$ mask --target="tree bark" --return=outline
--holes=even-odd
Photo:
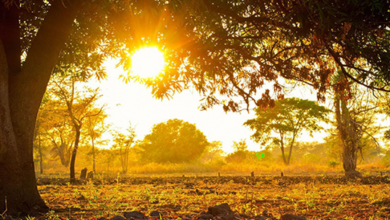
[[[7,214],[14,214],[19,213],[24,214],[49,211],[44,202],[37,191],[32,151],[34,128],[29,131],[31,142],[27,145],[20,145],[17,141],[20,137],[19,135],[15,135],[14,128],[11,117],[10,104],[13,100],[9,100],[8,72],[7,63],[5,58],[5,54],[1,40],[0,43],[0,126],[0,198],[0,212],[2,213],[5,209],[5,203],[7,203]]]
[[[79,7],[74,8],[74,3],[82,2],[77,0],[70,0],[67,8],[63,7],[63,1],[53,1],[52,5],[28,51],[26,60],[21,68],[20,58],[21,54],[20,47],[19,15],[1,16],[0,23],[0,137],[0,213],[5,212],[5,203],[7,203],[7,215],[33,215],[43,212],[47,212],[48,208],[41,198],[37,189],[33,157],[33,144],[35,124],[39,107],[53,69],[57,61],[59,53],[69,35]],[[7,12],[2,1],[0,1],[0,8],[2,15]],[[4,28],[11,28],[11,32],[3,32]],[[7,44],[6,50],[2,44]],[[13,25],[12,27],[6,25]]]
[[[77,126],[76,128],[76,132],[74,148],[73,148],[71,160],[70,167],[70,181],[71,183],[75,183],[76,182],[75,173],[75,162],[77,154],[78,147],[81,133],[81,126]]]
[[[358,138],[356,132],[356,128],[349,113],[349,111],[346,105],[345,101],[340,98],[339,95],[336,95],[335,100],[335,109],[337,125],[338,132],[342,143],[343,150],[342,154],[343,166],[345,172],[345,176],[354,178],[355,177],[361,177],[360,172],[356,171],[358,150]]]

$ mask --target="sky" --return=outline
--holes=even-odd
[[[150,133],[153,125],[167,120],[177,118],[195,124],[198,129],[203,132],[209,142],[214,141],[221,141],[223,145],[223,150],[227,153],[233,152],[233,141],[237,142],[245,138],[248,145],[248,150],[258,151],[263,147],[249,139],[253,132],[242,124],[247,120],[255,117],[254,112],[226,113],[223,111],[222,106],[217,106],[204,112],[198,109],[202,97],[195,92],[188,90],[182,92],[174,95],[172,99],[158,100],[152,97],[151,90],[136,82],[124,83],[118,76],[125,73],[121,67],[115,68],[116,62],[113,60],[109,60],[104,63],[108,75],[107,79],[100,82],[96,81],[92,81],[87,84],[92,87],[100,87],[103,97],[99,100],[99,105],[106,104],[105,112],[109,115],[105,122],[112,124],[111,128],[124,132],[130,122],[135,128],[137,136],[136,140],[142,140],[144,136]],[[303,134],[299,141],[321,141],[326,134],[324,132],[311,137],[307,134]],[[315,100],[315,95],[306,90],[304,91],[296,90],[293,95],[303,98]],[[110,139],[110,133],[103,138]]]

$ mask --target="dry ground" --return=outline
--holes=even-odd
[[[190,215],[192,219],[197,219],[202,211],[207,211],[208,207],[223,203],[228,203],[232,210],[240,214],[245,214],[251,218],[266,211],[270,212],[277,218],[286,213],[304,216],[308,219],[390,219],[390,176],[372,176],[354,180],[347,180],[341,176],[314,175],[310,176],[292,176],[288,177],[264,176],[248,177],[242,176],[198,177],[194,176],[178,177],[143,177],[103,179],[98,177],[94,180],[74,185],[69,184],[66,179],[38,179],[40,193],[52,211],[46,215],[35,219],[66,219],[72,217],[79,219],[96,219],[102,216],[109,218],[115,215],[122,215],[124,211],[139,211],[148,215],[153,211],[158,211],[163,214],[163,218],[179,219],[186,215]]]

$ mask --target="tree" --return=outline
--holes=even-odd
[[[75,135],[74,138],[74,143],[71,156],[70,167],[70,180],[73,184],[75,181],[75,163],[78,147],[79,147],[81,132],[84,125],[84,120],[85,120],[91,117],[95,117],[103,114],[104,105],[100,108],[95,107],[97,101],[101,96],[99,93],[99,88],[95,89],[91,89],[86,87],[85,86],[84,91],[77,90],[75,84],[77,80],[73,77],[69,80],[60,77],[53,80],[53,87],[50,88],[50,92],[66,107],[66,117],[68,117],[70,121]]]
[[[225,159],[226,159],[226,162],[231,163],[240,163],[244,161],[247,157],[248,152],[249,153],[247,149],[248,147],[245,139],[240,140],[239,142],[233,141],[233,144],[234,152],[227,155]]]
[[[201,131],[197,129],[195,125],[178,119],[169,119],[171,120],[154,125],[151,133],[145,136],[143,143],[140,147],[144,150],[142,157],[144,160],[161,163],[168,162],[174,163],[189,162],[199,159],[199,158],[209,144],[205,135]]]
[[[317,1],[322,5],[313,8],[313,0],[309,1],[184,1],[180,0],[166,1],[143,0],[127,1],[87,0],[48,1],[28,0],[10,0],[0,2],[0,106],[0,164],[4,169],[0,169],[0,181],[0,198],[8,196],[8,213],[29,213],[49,210],[40,197],[36,186],[32,152],[35,123],[38,109],[53,70],[60,73],[75,70],[81,74],[95,73],[101,78],[105,78],[101,64],[106,56],[122,57],[122,63],[126,63],[126,57],[140,45],[151,45],[159,43],[166,53],[170,63],[166,76],[146,83],[156,85],[152,92],[158,97],[171,96],[170,91],[179,91],[191,85],[206,96],[204,106],[222,103],[225,110],[238,110],[238,105],[231,97],[242,96],[247,103],[252,100],[259,106],[272,104],[272,97],[267,92],[259,99],[252,97],[267,81],[275,82],[276,95],[281,98],[281,85],[276,81],[279,76],[309,83],[323,92],[332,73],[331,65],[325,65],[322,59],[333,57],[338,65],[358,64],[363,59],[373,66],[372,72],[379,74],[361,74],[368,84],[386,86],[388,58],[388,3],[384,1],[336,1]],[[356,49],[343,51],[335,50],[340,39],[350,39]],[[228,97],[225,103],[220,102],[214,95],[215,90]],[[366,69],[359,66],[349,67],[365,73]],[[346,62],[337,62],[342,54],[346,54]],[[350,18],[351,27],[341,24]],[[1,211],[6,202],[0,199]],[[257,70],[248,72],[245,66]],[[320,23],[328,20],[326,27]],[[319,64],[320,70],[313,64]],[[301,57],[309,62],[302,62]]]
[[[222,156],[224,153],[224,151],[222,149],[222,142],[218,141],[212,141],[205,149],[200,159],[201,162],[204,163],[210,163],[218,161],[221,161],[222,157]]]
[[[129,161],[129,155],[132,144],[135,142],[136,133],[135,135],[135,129],[130,123],[129,128],[126,129],[127,133],[126,135],[121,133],[117,131],[113,131],[112,135],[113,135],[114,140],[115,144],[111,147],[115,150],[119,151],[120,160],[122,168],[122,173],[127,173]]]
[[[42,152],[41,137],[43,132],[42,125],[42,118],[41,113],[42,115],[42,109],[45,105],[47,103],[47,99],[45,99],[42,101],[41,108],[38,114],[35,128],[34,137],[34,149],[37,148],[38,148],[39,157],[40,169],[40,174],[43,174],[43,157]]]
[[[308,131],[312,136],[312,133],[317,132],[323,129],[319,124],[321,121],[326,122],[327,120],[327,116],[330,111],[324,107],[317,104],[314,101],[304,100],[296,98],[290,98],[276,101],[274,109],[264,109],[258,108],[255,110],[257,118],[251,119],[245,122],[244,125],[249,127],[256,132],[251,136],[255,141],[264,145],[271,141],[280,147],[284,163],[289,165],[293,147],[296,140],[303,131]],[[287,159],[285,152],[287,145],[289,148],[289,154]],[[279,137],[271,135],[275,133],[279,135]]]
[[[88,136],[91,140],[92,151],[93,165],[93,172],[96,173],[96,168],[95,164],[96,158],[95,148],[95,144],[103,144],[107,142],[108,141],[102,140],[98,141],[102,136],[108,129],[110,125],[106,125],[104,122],[107,116],[104,112],[98,114],[99,109],[95,109],[87,119],[86,127]]]
[[[33,156],[33,144],[35,124],[39,107],[53,70],[58,73],[77,72],[81,75],[95,74],[99,79],[104,78],[104,69],[101,64],[105,58],[109,56],[126,58],[135,48],[163,40],[160,30],[168,28],[160,22],[163,6],[160,2],[152,0],[120,1],[98,0],[68,0],[64,1],[56,0],[51,1],[25,0],[0,1],[0,138],[0,189],[0,211],[4,212],[5,202],[3,198],[7,197],[7,213],[11,215],[19,214],[24,215],[48,211],[48,208],[40,197],[36,185]]]
[[[387,94],[381,94],[380,100],[378,104],[380,108],[381,108],[380,113],[385,114],[387,117],[388,119],[390,116],[390,96],[387,92]],[[384,132],[384,137],[386,140],[390,140],[390,129]]]
[[[379,113],[378,108],[378,100],[374,97],[370,96],[369,92],[363,90],[356,84],[351,86],[352,90],[348,93],[344,92],[339,92],[335,88],[334,95],[334,104],[338,136],[342,145],[342,154],[343,166],[346,176],[351,177],[362,176],[356,169],[358,156],[359,151],[362,158],[363,158],[363,149],[367,149],[369,145],[368,142],[370,140],[374,142],[374,146],[380,151],[380,146],[374,136],[377,132],[381,130],[379,126],[374,126],[376,119],[375,115]],[[351,83],[344,75],[341,71],[339,74],[334,76],[336,82],[343,80]],[[351,95],[352,100],[348,103],[346,96]]]
[[[246,151],[248,147],[245,139],[240,140],[239,142],[233,141],[233,146],[231,147],[233,147],[235,151]]]
[[[51,153],[54,159],[59,158],[62,165],[68,167],[69,165],[72,147],[74,139],[74,132],[72,128],[70,119],[66,116],[66,109],[64,105],[60,101],[53,98],[53,94],[46,93],[44,101],[39,110],[36,125],[36,130],[41,131],[43,140],[47,141],[49,146],[51,146]]]
[[[216,104],[223,104],[225,110],[238,111],[238,101],[231,98],[240,95],[248,106],[250,100],[260,106],[272,105],[271,99],[283,97],[279,77],[311,85],[318,90],[318,99],[323,101],[328,88],[334,87],[329,82],[330,77],[339,69],[349,78],[356,82],[371,88],[389,91],[389,65],[390,57],[387,52],[390,43],[389,39],[390,33],[389,24],[390,16],[387,11],[390,5],[388,1],[379,1],[361,0],[357,1],[315,0],[302,1],[292,0],[262,1],[245,1],[225,0],[221,1],[203,0],[195,4],[180,4],[177,0],[177,14],[183,13],[181,18],[186,19],[185,26],[186,30],[195,29],[197,38],[189,45],[184,48],[188,62],[184,63],[182,68],[187,77],[179,78],[177,74],[172,75],[172,80],[167,80],[168,76],[154,84],[156,97],[161,95],[160,90],[184,88],[175,86],[175,82],[181,81],[191,83],[202,93],[208,95],[203,106],[206,108]],[[272,82],[274,86],[274,98],[265,93],[258,99],[256,95],[266,82]],[[222,103],[216,95],[216,91],[228,98]],[[348,85],[340,81],[340,89],[347,89]]]

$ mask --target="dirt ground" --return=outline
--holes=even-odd
[[[103,178],[99,176],[92,180],[80,182],[74,186],[69,183],[67,178],[38,178],[39,190],[41,195],[52,211],[47,214],[35,219],[65,219],[69,218],[84,219],[111,218],[116,215],[123,215],[124,212],[137,211],[149,216],[152,211],[158,211],[162,218],[175,219],[197,219],[212,206],[227,203],[235,213],[240,214],[242,218],[255,219],[255,217],[266,213],[278,220],[283,214],[292,214],[305,217],[309,219],[390,219],[390,175],[369,176],[359,179],[347,179],[340,175],[279,176],[203,176],[187,175],[178,177],[164,176]]]

